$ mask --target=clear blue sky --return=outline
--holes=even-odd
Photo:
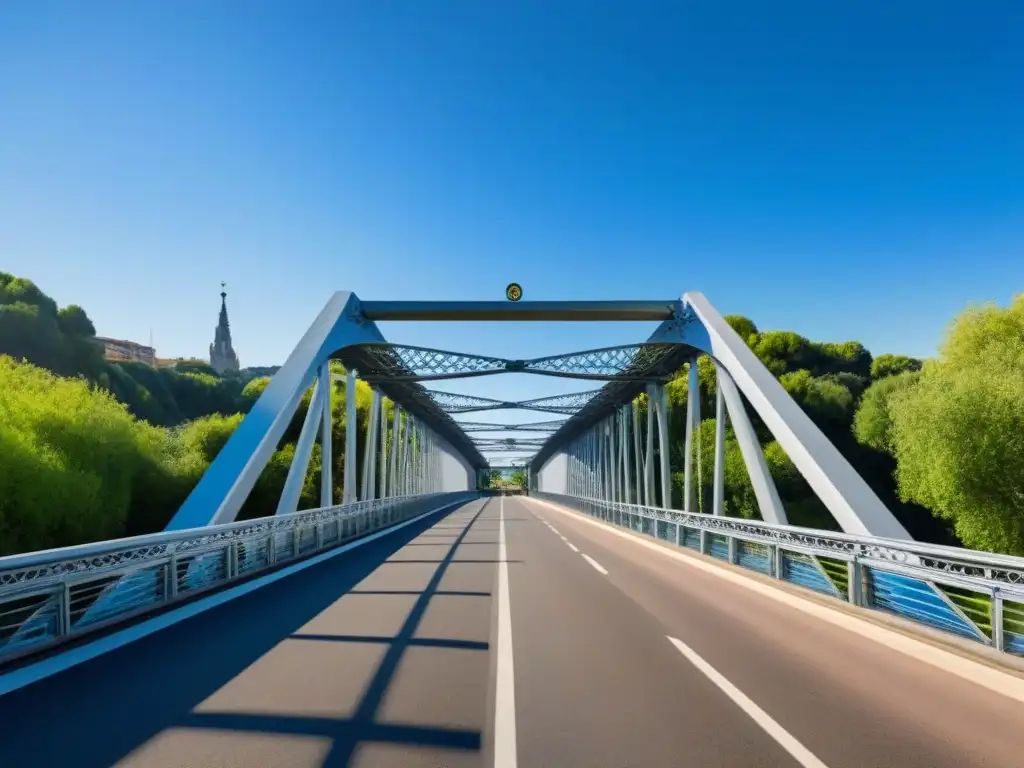
[[[970,301],[1005,301],[1024,286],[1024,8],[1020,0],[981,2],[751,2],[341,2],[154,0],[67,2],[11,0],[0,4],[0,268],[32,278],[61,303],[82,303],[102,334],[147,342],[151,328],[161,356],[205,355],[217,319],[219,282],[227,279],[235,345],[244,365],[280,363],[334,289],[352,289],[365,298],[501,299],[507,281],[521,281],[529,298],[662,298],[702,290],[723,313],[746,313],[762,328],[788,328],[818,340],[862,340],[874,351],[930,355],[949,319]],[[524,357],[646,338],[649,328],[505,326],[385,327],[391,340]],[[576,389],[572,382],[502,377],[447,387],[496,397],[533,396]]]

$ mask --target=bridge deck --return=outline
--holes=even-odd
[[[1022,704],[632,542],[541,502],[511,498],[474,501],[453,513],[408,527],[77,667],[0,698],[0,765],[153,766],[358,766],[365,768],[493,766],[493,722],[514,716],[519,766],[591,767],[796,766],[798,761],[667,639],[679,638],[829,768],[1019,766]],[[505,529],[515,704],[494,698],[498,635],[498,540]]]

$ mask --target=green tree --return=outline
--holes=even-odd
[[[212,367],[208,362],[196,359],[182,359],[176,361],[174,365],[174,369],[177,373],[184,374],[196,374],[219,379],[220,375]]]
[[[860,342],[850,341],[839,343],[825,342],[809,344],[807,359],[808,366],[816,376],[831,374],[847,373],[866,378],[870,376],[872,365],[872,357],[870,353]]]
[[[0,303],[0,353],[58,372],[68,374],[72,373],[62,356],[63,348],[63,339],[54,316],[48,315],[37,306],[22,302]]]
[[[77,305],[69,305],[58,312],[58,326],[65,335],[83,337],[96,337],[95,327],[83,308]]]
[[[1024,454],[1024,296],[1017,296],[1005,310],[991,305],[969,309],[955,319],[940,350],[940,359],[924,364],[916,384],[893,392],[887,401],[891,422],[889,438],[897,460],[897,480],[900,497],[922,504],[953,523],[957,535],[968,547],[1024,555],[1024,465],[1019,458]]]
[[[809,353],[809,343],[807,339],[795,333],[786,331],[771,331],[758,334],[751,347],[754,353],[774,375],[779,376],[787,372],[798,370],[804,367]]]
[[[38,288],[35,283],[27,279],[0,272],[0,305],[9,304],[23,304],[39,308],[41,315],[56,318],[58,313],[56,302]]]
[[[271,380],[269,376],[265,376],[250,380],[243,388],[240,395],[240,407],[243,411],[248,412],[263,393]]]
[[[872,379],[880,379],[890,376],[895,376],[903,373],[920,371],[923,364],[921,360],[902,355],[890,354],[886,353],[875,358],[871,366],[870,375]]]
[[[889,400],[893,393],[911,387],[918,381],[919,373],[909,371],[898,375],[887,376],[879,379],[864,392],[855,414],[853,425],[854,434],[858,442],[875,450],[891,454],[894,450],[890,441],[891,419],[889,408]]]
[[[749,345],[753,343],[758,333],[758,329],[752,320],[744,316],[734,314],[725,316],[724,319],[741,338]]]
[[[854,398],[850,390],[836,380],[822,377],[813,377],[808,370],[799,370],[780,376],[780,382],[786,390],[801,406],[822,430],[828,434],[847,432],[853,413]]]
[[[0,358],[0,551],[7,553],[48,548],[122,536],[127,518],[142,463],[159,458],[161,431],[138,422],[111,395],[90,388],[85,381],[60,378],[36,366],[17,363],[9,357]]]

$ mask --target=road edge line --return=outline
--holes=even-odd
[[[938,647],[927,641],[790,593],[719,566],[636,536],[572,510],[534,497],[531,501],[545,505],[556,511],[663,554],[689,566],[699,569],[827,622],[903,654],[955,675],[1024,704],[1024,679],[996,667]]]

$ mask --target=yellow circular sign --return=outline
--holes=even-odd
[[[516,302],[522,298],[523,292],[522,287],[517,283],[510,283],[506,288],[506,296],[509,301]]]

